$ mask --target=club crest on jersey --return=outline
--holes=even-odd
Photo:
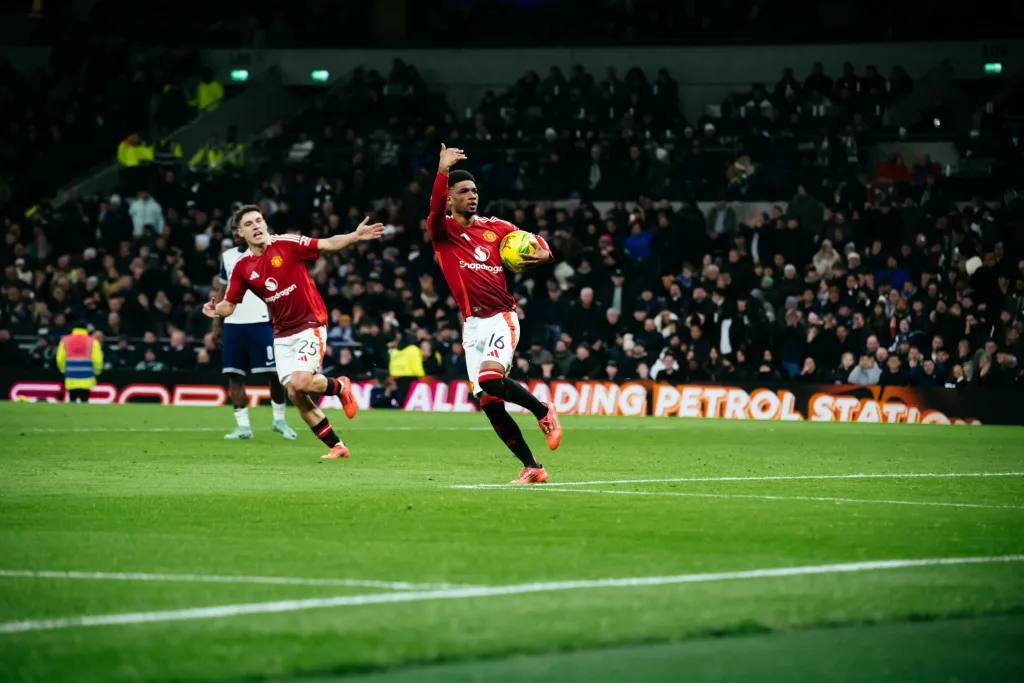
[[[280,267],[284,261],[280,255],[276,255],[271,258],[270,262],[273,267]]]
[[[267,278],[264,284],[265,288],[272,293],[278,289],[278,285],[277,280],[271,277]]]
[[[259,278],[258,272],[252,271],[250,275],[250,280],[255,280]]]
[[[490,257],[490,252],[485,248],[481,246],[477,246],[474,251],[474,256],[478,262],[486,262]]]
[[[482,235],[485,240],[489,242],[493,242],[497,240],[497,235],[493,231],[487,230]]]

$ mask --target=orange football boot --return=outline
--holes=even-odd
[[[339,397],[345,414],[347,418],[351,419],[356,415],[358,407],[351,390],[351,381],[346,377],[341,377],[342,388]]]
[[[516,479],[509,484],[530,484],[543,483],[548,481],[548,475],[546,471],[543,467],[538,468],[524,467]]]
[[[334,459],[349,458],[349,450],[343,443],[339,443],[332,447],[329,453],[321,456],[321,459]]]
[[[540,429],[545,435],[550,450],[554,450],[558,448],[562,437],[562,430],[560,426],[556,412],[552,403],[547,403],[548,410],[548,414],[543,418],[538,421]]]

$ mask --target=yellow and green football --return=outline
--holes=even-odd
[[[533,235],[527,231],[517,230],[506,235],[502,240],[499,247],[499,256],[505,268],[514,272],[521,272],[526,269],[526,265],[522,260],[522,255],[532,255],[536,251],[531,242]]]

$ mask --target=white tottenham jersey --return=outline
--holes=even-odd
[[[270,318],[267,306],[254,292],[246,290],[242,303],[237,306],[233,314],[223,321],[227,324],[245,324],[269,322]],[[243,251],[238,247],[233,247],[223,252],[221,256],[220,273],[220,279],[223,284],[228,284],[233,270],[238,261],[244,256],[251,253],[247,250]]]

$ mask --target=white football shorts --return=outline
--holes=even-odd
[[[511,370],[514,354],[520,335],[520,324],[516,311],[500,313],[486,318],[468,317],[463,327],[463,344],[465,351],[465,359],[473,393],[478,396],[484,393],[479,387],[478,378],[482,364],[486,361],[498,362],[504,369],[506,374]]]
[[[277,372],[282,384],[287,384],[292,374],[298,371],[317,373],[322,365],[324,353],[326,336],[326,327],[318,327],[304,330],[289,336],[274,339],[274,351],[276,358]]]

